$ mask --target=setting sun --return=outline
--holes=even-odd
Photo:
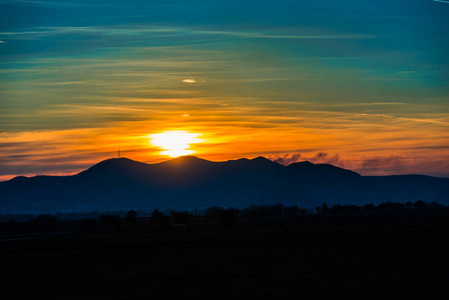
[[[198,138],[201,134],[196,133],[192,133],[185,131],[165,131],[165,132],[154,134],[149,135],[150,141],[152,145],[160,148],[164,150],[158,154],[170,156],[171,157],[177,157],[185,155],[190,155],[196,152],[190,148],[190,144],[199,143],[203,141]]]

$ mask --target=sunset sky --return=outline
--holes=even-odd
[[[104,159],[116,157],[118,145],[123,156],[150,164],[168,159],[159,143],[152,141],[153,135],[171,131],[188,133],[194,140],[188,149],[190,154],[214,161],[262,156],[284,163],[307,160],[318,163],[329,163],[354,170],[364,175],[376,175],[416,173],[449,177],[449,1],[415,0],[362,1],[358,0],[281,0],[277,1],[221,0],[158,0],[108,0],[0,1],[0,181],[19,175],[54,174],[63,175],[76,173]]]

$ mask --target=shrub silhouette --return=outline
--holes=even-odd
[[[10,234],[17,225],[17,221],[16,220],[10,219],[8,222],[0,223],[0,231],[5,232],[9,234]]]
[[[228,229],[233,229],[236,219],[241,212],[241,210],[232,208],[228,208],[228,209],[222,211],[221,216],[221,218],[227,230]]]
[[[44,214],[36,217],[35,220],[39,223],[54,223],[58,221],[57,217],[53,216],[49,214]]]
[[[211,207],[207,208],[205,212],[206,216],[210,222],[213,221],[218,220],[220,217],[224,209],[220,207],[214,206],[215,207]]]
[[[121,221],[118,215],[101,215],[99,219],[105,230],[108,231],[112,228],[111,227],[115,229],[117,233],[118,232],[119,232],[121,228]]]
[[[95,232],[97,227],[97,220],[95,219],[85,219],[84,224],[84,230],[89,233]]]
[[[329,210],[330,213],[339,214],[357,214],[361,212],[361,207],[354,205],[342,205],[339,204],[332,206]]]
[[[244,213],[244,217],[251,218],[265,218],[285,216],[295,216],[299,214],[304,214],[308,213],[308,210],[304,208],[300,208],[296,205],[290,206],[286,206],[279,204],[267,205],[262,205],[258,206],[256,205],[252,205],[248,208],[245,208]]]
[[[281,204],[275,204],[273,205],[259,205],[261,206],[251,205],[246,211],[246,216],[250,217],[261,218],[259,217],[266,218],[278,216],[281,216],[287,213],[296,214],[300,211],[297,208],[297,206],[286,210],[286,208]]]

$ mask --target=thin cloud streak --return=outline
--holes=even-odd
[[[346,34],[324,35],[294,35],[272,34],[266,34],[258,32],[249,32],[227,31],[211,31],[193,30],[189,30],[189,32],[198,34],[219,35],[225,35],[238,37],[251,38],[274,39],[369,39],[376,37],[371,35],[355,34]]]
[[[7,3],[21,5],[28,5],[45,6],[66,7],[71,7],[75,6],[80,7],[90,7],[95,5],[77,3],[71,2],[63,2],[43,1],[22,0],[10,0],[8,1],[0,1],[0,5],[2,3]],[[95,6],[101,6],[97,4],[96,4]],[[105,5],[100,5],[103,6]]]
[[[30,38],[38,38],[69,34],[90,35],[94,34],[98,35],[113,36],[130,36],[155,35],[161,37],[160,33],[169,34],[167,37],[171,37],[175,34],[189,35],[218,36],[227,36],[254,39],[372,39],[377,37],[372,35],[364,34],[312,34],[288,35],[280,33],[266,33],[254,31],[253,32],[233,31],[205,30],[191,28],[171,27],[145,26],[119,27],[115,26],[105,27],[93,27],[85,26],[83,27],[35,27],[30,30],[20,31],[6,31],[0,32],[0,36],[14,37],[17,36],[21,37],[26,36]]]

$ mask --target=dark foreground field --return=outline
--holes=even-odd
[[[162,232],[82,233],[5,237],[1,242],[1,299],[243,299],[449,299],[449,224],[447,212],[362,216],[315,216],[257,221],[239,221],[232,231],[219,227],[198,226],[194,229],[171,227]]]

